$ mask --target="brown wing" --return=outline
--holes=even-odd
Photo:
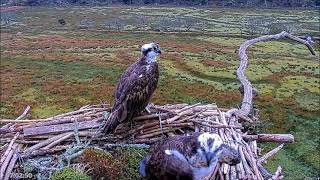
[[[192,170],[192,166],[188,163],[176,157],[165,154],[166,149],[179,151],[182,155],[189,156],[196,153],[196,140],[198,135],[196,134],[191,136],[175,136],[167,138],[165,141],[160,142],[153,146],[151,150],[151,156],[147,164],[147,174],[149,175],[149,179],[192,179],[193,177]]]
[[[124,90],[124,89],[127,85],[127,80],[130,76],[134,72],[138,65],[138,62],[135,63],[129,66],[126,70],[121,76],[118,81],[117,87],[115,93],[115,99],[119,99]]]
[[[131,119],[134,114],[144,109],[148,103],[155,89],[156,89],[159,75],[158,72],[158,67],[156,63],[149,66],[152,68],[150,72],[146,72],[147,66],[138,62],[129,67],[123,74],[120,78],[118,84],[117,89],[115,95],[115,101],[113,106],[109,117],[105,124],[105,126],[103,131],[107,133],[111,132],[119,123],[127,119]]]
[[[185,161],[181,160],[174,156],[165,154],[166,147],[164,146],[155,146],[153,149],[151,156],[148,162],[147,161],[146,170],[148,179],[157,180],[157,179],[162,180],[169,180],[174,179],[172,180],[178,179],[185,180],[192,179],[192,169],[190,165]],[[184,145],[178,143],[177,145],[180,147]]]
[[[128,69],[120,79],[116,94],[116,97],[113,109],[117,109],[121,105],[126,107],[128,113],[134,113],[140,111],[144,109],[148,103],[153,93],[157,86],[158,78],[158,74],[150,73],[146,73],[146,65],[135,64],[137,65],[130,66]],[[121,119],[120,122],[121,122],[125,119]]]
[[[160,161],[150,161],[151,164],[148,165],[148,172],[153,172],[149,174],[148,178],[153,180],[157,179],[162,180],[169,180],[173,179],[174,180],[178,179],[183,180],[192,180],[193,176],[192,171],[193,173],[191,166],[187,163],[173,156],[168,155],[164,154],[163,157],[159,158]]]

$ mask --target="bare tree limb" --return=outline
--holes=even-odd
[[[239,53],[240,59],[241,61],[238,69],[237,70],[237,77],[240,81],[243,88],[244,93],[243,95],[243,99],[241,103],[241,109],[238,111],[234,112],[234,115],[242,115],[246,116],[249,114],[252,107],[253,92],[253,88],[250,82],[246,77],[245,74],[244,74],[248,64],[248,57],[246,53],[247,48],[252,45],[258,42],[270,41],[272,40],[287,39],[301,43],[307,46],[311,54],[315,55],[315,53],[311,45],[306,41],[290,34],[284,31],[280,33],[273,35],[268,35],[262,36],[249,40],[248,40],[241,45],[239,49]]]

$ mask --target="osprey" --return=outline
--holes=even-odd
[[[135,115],[145,109],[149,102],[153,93],[156,89],[159,77],[158,64],[156,58],[161,52],[159,45],[154,43],[144,44],[141,48],[142,56],[138,61],[133,64],[129,66],[119,79],[115,94],[115,100],[109,116],[103,128],[104,133],[109,133],[113,131],[119,123],[127,120],[131,120]]]
[[[151,154],[145,157],[140,163],[140,174],[148,179],[157,180],[198,180],[206,176],[215,169],[218,162],[225,163],[232,165],[237,165],[240,161],[240,156],[236,150],[224,144],[221,139],[217,134],[209,133],[195,133],[190,136],[176,136],[170,137],[166,140],[155,145],[151,151]]]

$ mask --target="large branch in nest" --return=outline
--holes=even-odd
[[[241,60],[239,68],[237,70],[237,77],[240,81],[243,88],[243,99],[241,105],[241,109],[238,111],[234,112],[235,115],[242,115],[247,116],[249,113],[252,107],[252,103],[253,95],[253,90],[252,86],[250,82],[246,77],[244,73],[248,64],[248,57],[246,53],[247,48],[252,45],[258,42],[276,40],[283,39],[287,39],[301,43],[307,46],[311,54],[315,55],[315,53],[311,45],[306,41],[290,34],[284,31],[280,33],[273,35],[267,35],[255,38],[247,41],[240,46],[239,51],[240,60]]]
[[[243,139],[247,141],[251,141],[266,142],[270,142],[287,143],[294,143],[294,136],[290,134],[259,134],[257,135],[242,135]]]

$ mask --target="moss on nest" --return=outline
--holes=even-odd
[[[111,153],[102,151],[101,150],[91,149],[87,149],[83,154],[83,155],[78,158],[78,160],[89,165],[92,170],[92,174],[91,175],[93,179],[105,178],[106,179],[117,179],[120,175],[122,165],[121,161],[117,158],[113,157]]]
[[[134,148],[116,148],[114,151],[114,155],[120,158],[123,163],[122,170],[122,172],[119,178],[120,179],[126,180],[129,179],[141,179],[141,177],[139,173],[139,164],[140,162],[144,157],[147,153],[148,152],[144,149]]]
[[[91,175],[93,179],[101,178],[110,179],[140,179],[139,170],[139,163],[144,157],[147,153],[147,151],[143,149],[135,148],[117,148],[110,151],[110,152],[93,149],[89,149],[84,152],[84,154],[79,157],[78,160],[89,165],[92,170],[92,174]]]
[[[57,173],[50,178],[50,180],[90,180],[91,178],[89,176],[82,172],[75,170],[71,168],[66,168],[61,171]]]

